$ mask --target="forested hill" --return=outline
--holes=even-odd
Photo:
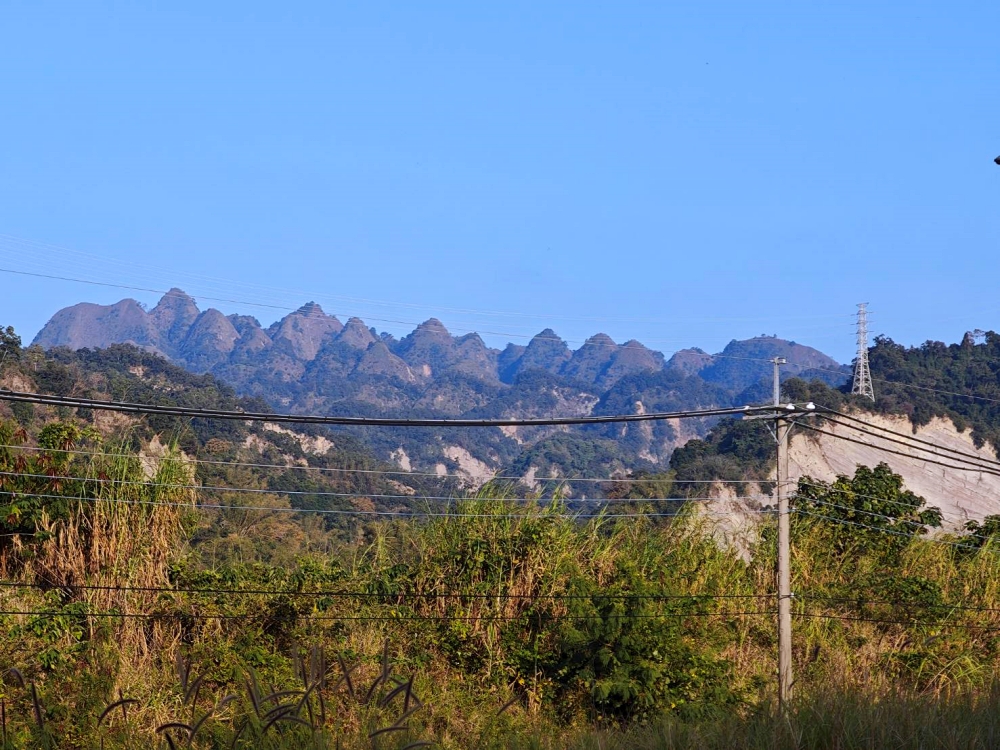
[[[138,452],[153,462],[167,453],[177,452],[190,462],[194,480],[201,486],[252,486],[252,496],[204,490],[202,501],[211,504],[244,504],[339,510],[392,510],[410,507],[409,496],[454,492],[453,479],[393,474],[381,474],[398,468],[377,460],[365,446],[349,435],[331,433],[320,427],[301,426],[293,429],[267,424],[154,416],[136,417],[80,408],[34,406],[26,403],[0,402],[0,419],[19,425],[23,440],[35,444],[39,435],[56,428],[66,431],[66,447],[82,451],[76,460],[83,461],[95,445],[110,451]],[[47,353],[35,347],[23,350],[13,330],[0,331],[0,386],[5,389],[198,408],[270,412],[269,404],[259,399],[242,397],[210,375],[195,375],[155,355],[128,345],[113,345],[106,349],[72,352],[63,348]],[[338,524],[336,512],[325,516],[330,527]]]
[[[768,335],[730,343],[718,356],[690,348],[668,358],[634,340],[619,344],[598,332],[574,351],[550,328],[525,343],[490,349],[475,333],[453,336],[440,320],[430,319],[401,339],[377,331],[355,317],[343,322],[311,302],[266,328],[252,317],[200,309],[193,298],[174,288],[150,311],[132,299],[105,306],[82,303],[59,311],[36,337],[35,343],[48,351],[96,349],[127,343],[163,356],[193,372],[213,374],[243,396],[260,397],[280,411],[372,416],[485,417],[521,417],[646,412],[743,404],[769,397],[770,357],[787,358],[786,376],[815,374],[838,384],[844,377],[841,365],[814,348]],[[464,474],[474,481],[516,466],[541,473],[584,473],[607,475],[618,470],[664,470],[674,448],[692,437],[703,436],[712,423],[562,431],[557,429],[433,431],[373,430],[355,433],[382,459],[410,469]]]
[[[885,413],[903,413],[910,417],[915,425],[924,425],[934,416],[948,416],[960,427],[971,426],[973,436],[979,443],[990,442],[995,448],[1000,447],[1000,334],[991,331],[966,334],[962,342],[948,345],[942,342],[929,341],[918,347],[905,347],[885,337],[878,337],[869,352],[871,370],[877,397],[876,408]]]

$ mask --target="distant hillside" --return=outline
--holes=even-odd
[[[1,402],[0,418],[17,422],[30,442],[48,426],[63,422],[94,433],[98,442],[114,450],[135,451],[154,464],[172,445],[187,459],[206,460],[192,465],[193,478],[203,485],[255,487],[255,492],[267,491],[276,497],[253,495],[251,501],[284,502],[289,506],[334,509],[361,507],[386,510],[409,506],[406,497],[415,494],[443,494],[455,489],[452,479],[401,475],[385,476],[376,472],[395,468],[375,458],[365,446],[347,434],[336,435],[321,427],[303,426],[292,430],[278,425],[152,416],[141,417],[91,410]],[[98,350],[55,349],[46,356],[36,349],[19,351],[8,337],[1,342],[0,387],[15,390],[223,410],[270,411],[262,400],[242,397],[210,375],[195,375],[157,356],[120,343]],[[231,495],[203,490],[204,503],[233,502]],[[336,526],[339,517],[330,514],[327,526]],[[228,462],[243,462],[243,466],[230,466]],[[246,497],[235,501],[247,505]]]
[[[769,336],[731,342],[720,357],[693,350],[679,352],[669,359],[633,340],[620,345],[599,332],[574,351],[551,329],[542,330],[525,345],[510,344],[501,350],[488,347],[476,333],[453,337],[441,321],[431,318],[400,340],[375,330],[356,317],[342,322],[311,302],[264,329],[254,317],[200,310],[192,296],[173,288],[149,311],[132,299],[105,306],[83,303],[58,311],[33,342],[46,349],[95,349],[126,343],[157,353],[194,372],[212,374],[244,395],[260,397],[280,410],[334,414],[515,417],[668,410],[720,406],[755,397],[755,387],[767,396],[771,356],[787,357],[790,376],[817,368],[835,383],[842,366],[813,348]],[[463,430],[436,431],[372,430],[355,432],[381,457],[413,468],[482,478],[496,470],[515,465],[529,447],[562,431],[555,428],[481,431]],[[592,472],[664,468],[674,448],[692,437],[703,436],[711,423],[679,425],[657,424],[575,431],[563,470],[577,472],[583,458]],[[609,459],[607,440],[614,439],[617,454]]]
[[[782,399],[812,402],[841,411],[851,411],[870,423],[903,433],[911,432],[940,451],[958,451],[990,461],[1000,456],[1000,333],[976,332],[951,345],[931,340],[918,347],[906,347],[880,336],[868,351],[877,402],[849,395],[849,384],[834,389],[819,380],[790,379],[783,384]],[[989,472],[949,470],[929,462],[935,458],[901,442],[887,442],[829,423],[823,429],[847,440],[800,430],[793,434],[788,462],[793,480],[806,475],[829,482],[838,474],[852,475],[857,465],[875,466],[882,461],[903,478],[906,485],[942,511],[946,527],[954,529],[969,521],[1000,513],[1000,480]],[[712,479],[746,483],[744,489],[774,477],[774,439],[762,421],[727,420],[717,423],[703,439],[692,440],[671,455],[677,488],[702,491],[701,482]],[[898,452],[892,453],[873,447],[872,443]]]
[[[766,381],[769,388],[772,378],[772,365],[767,361],[779,356],[787,360],[781,371],[782,380],[797,377],[810,379],[814,377],[833,385],[838,385],[844,382],[850,373],[850,368],[841,365],[830,357],[813,348],[772,336],[761,336],[750,339],[731,341],[719,355],[709,355],[699,349],[689,349],[676,352],[667,365],[689,375],[697,375],[709,382],[735,392],[741,392],[754,388],[762,381]]]
[[[966,334],[960,343],[947,344],[936,341],[928,341],[918,347],[905,347],[886,337],[877,337],[869,355],[879,411],[886,413],[906,414],[917,427],[927,424],[935,417],[947,417],[961,427],[971,427],[971,433],[978,446],[989,442],[995,450],[1000,448],[1000,334],[991,331]]]

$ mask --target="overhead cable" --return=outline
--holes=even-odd
[[[387,494],[356,492],[335,492],[320,490],[296,490],[209,485],[164,483],[151,480],[133,480],[104,477],[84,477],[72,475],[38,474],[20,472],[0,471],[0,477],[39,479],[47,482],[68,481],[114,486],[135,486],[162,489],[221,492],[236,494],[252,494],[327,497],[359,499],[363,498],[406,501],[465,502],[474,501],[480,498],[466,496],[446,495],[434,496],[411,494]],[[537,502],[554,501],[579,503],[654,502],[718,501],[716,496],[682,497],[621,498],[502,497],[494,499],[504,502]],[[745,496],[749,499],[771,499],[768,495]],[[13,490],[12,494],[20,494]]]
[[[825,414],[831,414],[838,418],[830,421],[844,420],[861,425],[867,429],[889,434],[902,439],[928,446],[940,451],[979,461],[1000,467],[1000,460],[986,458],[967,451],[960,450],[941,445],[932,441],[898,431],[866,421],[855,416],[844,413],[825,407],[817,407]],[[854,426],[854,430],[864,431]]]
[[[412,592],[406,591],[388,592],[354,591],[335,589],[304,590],[300,588],[290,589],[248,589],[189,587],[77,584],[68,584],[10,581],[0,581],[0,588],[26,588],[42,590],[120,592],[143,593],[169,593],[231,595],[295,596],[364,599],[462,599],[495,601],[578,600],[650,600],[655,601],[737,599],[764,599],[773,598],[774,594],[646,594],[634,593],[612,594],[597,592],[590,594],[527,594],[456,592]]]
[[[977,631],[991,632],[1000,630],[1000,625],[992,626],[985,626],[953,622],[939,621],[892,619],[883,619],[858,616],[830,614],[824,613],[797,612],[795,616],[813,619],[822,619],[861,622],[877,624],[915,626],[941,628],[950,628]]]
[[[865,524],[796,508],[793,512],[800,515],[821,519],[836,524],[853,526],[891,535],[900,536],[909,539],[919,538],[934,543],[975,551],[980,549],[973,545],[950,541],[927,536],[897,531],[869,524]]]
[[[857,444],[883,452],[904,457],[909,459],[962,471],[973,471],[996,476],[1000,476],[1000,472],[991,470],[977,465],[961,465],[951,464],[917,456],[870,443],[865,441],[823,430],[804,423],[798,423],[802,428],[837,439]],[[950,459],[956,461],[961,459]]]
[[[67,618],[76,616],[81,618],[96,617],[115,619],[175,619],[235,621],[246,620],[278,621],[377,622],[418,621],[515,621],[524,619],[529,614],[509,615],[469,613],[450,615],[402,615],[396,614],[380,616],[367,615],[357,616],[270,613],[262,612],[231,614],[217,614],[201,612],[88,612],[70,613],[63,611],[25,610],[0,610],[0,616],[22,616]],[[764,615],[774,615],[771,610],[757,611],[715,612],[664,612],[652,614],[622,613],[602,613],[599,617],[606,620],[626,620],[700,617],[711,618],[716,617],[729,618]],[[596,615],[560,615],[559,620],[582,621],[594,621]]]
[[[103,287],[159,294],[168,298],[190,298],[187,294],[148,287],[96,281],[49,273],[0,268],[0,272],[23,276],[73,282]],[[624,345],[612,343],[595,342],[590,339],[583,340],[565,339],[557,335],[527,334],[471,328],[451,327],[452,332],[556,342],[585,344],[621,349]],[[271,303],[255,302],[219,297],[198,295],[202,300],[270,309],[289,314],[298,311],[293,307]],[[424,324],[415,321],[369,316],[365,314],[365,321],[418,327]],[[762,362],[770,362],[765,359],[733,357],[724,354],[716,355],[703,354],[699,356],[714,358],[752,359]],[[814,369],[807,366],[790,362],[790,366],[803,370]],[[319,313],[315,315],[306,314],[301,317],[320,317]],[[666,343],[678,343],[678,339],[671,339]],[[675,353],[675,351],[659,352],[663,354]],[[657,340],[646,340],[650,343],[658,343]],[[331,313],[346,317],[345,313]],[[821,326],[825,329],[830,326]]]
[[[171,455],[159,456],[95,451],[67,448],[50,448],[0,443],[0,450],[7,449],[43,453],[86,456],[100,458],[119,458],[164,461],[175,461],[179,463],[231,467],[312,471],[323,473],[423,477],[468,479],[470,475],[458,473],[445,473],[379,469],[362,469],[291,464],[275,464],[205,459]],[[592,477],[545,475],[535,475],[530,479],[540,482],[638,483],[658,481],[663,478],[656,475],[617,477]],[[748,484],[746,480],[675,480],[679,484]],[[528,476],[498,475],[489,476],[489,481],[526,481]]]
[[[352,417],[260,413],[175,406],[167,406],[0,390],[0,401],[17,402],[128,413],[193,418],[347,426],[394,427],[483,427],[580,425],[658,421],[678,419],[744,415],[773,412],[774,407],[752,406],[642,414],[568,417],[547,417],[527,419],[431,419]]]
[[[525,513],[475,513],[450,510],[434,511],[386,511],[351,508],[347,509],[303,508],[279,506],[259,506],[235,504],[169,501],[163,500],[144,500],[121,498],[93,498],[41,493],[0,491],[0,495],[21,498],[49,499],[96,503],[110,503],[128,505],[174,507],[198,510],[254,511],[278,513],[307,513],[321,515],[362,517],[369,516],[407,518],[505,518],[516,519],[525,517]],[[606,513],[600,510],[590,513],[554,512],[543,508],[539,518],[561,518],[577,520],[596,520],[645,517],[672,518],[690,515],[689,511],[670,512],[640,511],[629,513]],[[742,509],[740,513],[773,514],[774,509]],[[728,517],[732,513],[717,511],[700,511],[698,515]],[[477,502],[474,498],[455,498],[455,505]],[[632,501],[638,504],[650,501],[640,499]],[[365,495],[358,495],[358,499],[365,499]]]
[[[922,453],[929,454],[942,459],[952,461],[971,466],[980,466],[986,471],[1000,471],[1000,463],[968,453],[952,450],[950,455],[927,445],[934,445],[928,441],[910,442],[907,436],[895,433],[899,437],[892,437],[843,421],[827,416],[826,421],[830,423],[882,441],[896,444]]]

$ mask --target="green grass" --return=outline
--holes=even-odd
[[[626,731],[586,732],[570,740],[566,747],[572,750],[806,750],[883,750],[887,748],[923,750],[986,750],[1000,746],[1000,694],[990,691],[982,694],[963,694],[945,699],[928,696],[896,695],[877,696],[846,692],[815,693],[798,700],[786,716],[771,708],[763,708],[745,716],[722,716],[708,722],[686,722],[671,718]],[[526,742],[510,748],[530,748],[537,745]]]
[[[1000,656],[1000,555],[992,540],[973,550],[944,545],[915,535],[884,544],[869,531],[797,516],[793,525],[794,653],[797,699],[786,716],[774,712],[773,529],[764,525],[748,560],[717,542],[708,523],[693,511],[666,525],[650,517],[573,519],[561,503],[513,503],[496,487],[455,506],[452,516],[358,526],[351,542],[322,540],[323,531],[283,514],[241,520],[164,505],[118,504],[111,500],[189,502],[194,494],[165,486],[189,484],[182,459],[163,460],[152,477],[118,445],[80,465],[58,466],[43,454],[25,471],[12,452],[0,456],[8,470],[125,479],[128,484],[54,483],[42,477],[20,491],[65,495],[57,504],[9,505],[7,523],[25,527],[28,512],[38,536],[0,543],[4,582],[40,585],[0,588],[3,610],[46,613],[0,615],[0,668],[13,667],[0,690],[5,747],[128,748],[165,746],[396,749],[422,740],[449,749],[581,748],[743,748],[998,747],[999,699],[994,687]],[[845,479],[837,504],[886,493],[879,512],[891,512],[899,490],[892,477],[876,471]],[[157,619],[98,617],[94,614],[153,613]],[[238,589],[251,594],[191,593],[183,589]],[[65,441],[71,430],[51,429],[45,439]],[[99,588],[124,584],[146,589],[123,592]],[[332,589],[357,596],[311,595]],[[244,543],[265,534],[267,543]]]

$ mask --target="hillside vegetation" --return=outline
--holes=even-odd
[[[878,396],[877,407],[885,413],[907,414],[915,425],[925,424],[934,416],[950,417],[960,429],[971,428],[974,439],[981,445],[987,443],[1000,449],[1000,334],[991,331],[966,334],[961,343],[948,345],[941,342],[929,341],[919,347],[904,347],[885,337],[878,337],[870,351],[870,365]]]
[[[662,517],[642,499],[661,496],[668,478],[649,476],[617,493],[616,512],[584,521],[558,501],[519,502],[494,483],[438,515],[373,522],[364,516],[397,480],[383,474],[324,474],[316,469],[384,468],[348,441],[320,455],[304,448],[323,435],[276,433],[260,425],[112,419],[98,412],[2,406],[0,430],[2,612],[3,745],[8,747],[387,748],[506,748],[843,747],[885,742],[901,747],[990,747],[997,732],[994,682],[1000,589],[995,528],[983,525],[962,536],[927,538],[940,517],[884,466],[864,468],[831,484],[810,482],[799,487],[801,507],[823,512],[793,516],[793,588],[796,592],[796,701],[785,718],[774,708],[774,530],[765,519],[748,558],[722,545],[693,507]],[[252,406],[208,377],[195,377],[132,348],[39,356],[8,338],[1,376],[8,387],[231,408]],[[324,523],[293,510],[332,500],[319,492],[343,486],[342,523]],[[296,464],[323,478],[304,495],[288,494]],[[881,521],[853,526],[863,512]]]

